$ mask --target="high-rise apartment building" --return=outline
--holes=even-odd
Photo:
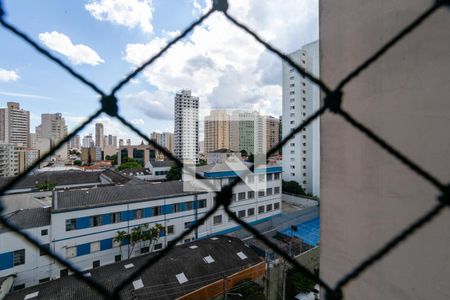
[[[50,140],[50,144],[51,148],[55,147],[62,139],[66,137],[67,133],[67,127],[65,123],[65,119],[63,118],[61,113],[56,113],[52,114],[41,114],[41,124],[36,127],[36,134],[38,139],[46,139]],[[55,157],[62,160],[67,160],[68,156],[68,145],[66,142],[60,149],[55,152]]]
[[[270,150],[273,147],[280,141],[280,120],[277,118],[271,116],[267,116],[265,117],[266,125],[266,129],[265,127],[266,133],[266,151]]]
[[[95,145],[95,143],[93,139],[92,134],[89,134],[85,136],[82,140],[82,146],[83,148],[87,148],[94,147]]]
[[[102,123],[96,123],[95,126],[95,146],[99,147],[103,149],[104,145],[104,127]]]
[[[266,117],[257,112],[237,111],[232,111],[230,119],[230,149],[236,152],[245,151],[249,154],[262,154],[266,152]]]
[[[69,142],[69,148],[72,149],[79,149],[81,148],[80,137],[79,135],[76,135],[70,139]]]
[[[24,147],[29,147],[30,121],[30,115],[29,111],[24,110],[20,108],[20,104],[16,102],[8,102],[6,108],[0,109],[0,141],[3,141],[5,143],[16,145]]]
[[[124,140],[123,139],[119,139],[119,147],[122,147],[124,144]]]
[[[151,139],[160,145],[164,147],[171,152],[173,152],[174,142],[174,137],[173,133],[169,132],[157,133],[159,132],[152,132],[150,136]]]
[[[174,153],[177,158],[190,161],[194,163],[198,163],[199,145],[199,98],[191,95],[191,90],[183,90],[175,95],[175,99],[174,130],[175,128],[174,137]]]
[[[204,141],[205,153],[213,152],[213,151],[221,149],[230,149],[230,115],[226,111],[222,110],[212,110],[209,115],[204,117]]]
[[[17,146],[13,144],[9,144],[0,142],[0,177],[14,176],[18,175],[19,169]]]
[[[298,133],[283,147],[283,179],[286,181],[297,181],[307,192],[319,196],[320,166],[319,162],[320,156],[320,147],[319,120],[318,118],[309,125],[309,126]],[[283,137],[287,135],[298,126],[310,115],[318,109],[320,105],[320,92],[318,87],[298,73],[288,63],[283,63],[282,68],[282,103],[283,107],[282,130]],[[301,49],[290,54],[289,57],[307,71],[317,77],[319,76],[319,51],[318,42],[316,41],[303,46]]]

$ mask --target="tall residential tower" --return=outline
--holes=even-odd
[[[319,162],[320,156],[320,136],[319,119],[317,118],[306,128],[300,132],[285,145],[282,150],[283,156],[283,180],[288,181],[296,181],[304,188],[306,192],[319,196],[319,192],[320,166]],[[282,66],[282,97],[283,103],[282,132],[283,138],[298,126],[310,115],[320,107],[320,92],[318,87],[298,73],[294,68],[284,62]],[[317,77],[319,76],[319,46],[317,40],[304,46],[299,50],[294,52],[289,55],[292,60],[310,73]]]
[[[30,128],[30,112],[22,109],[20,109],[20,104],[15,102],[8,102],[6,108],[0,109],[0,141],[11,144],[21,146],[27,148],[30,146],[29,140]]]
[[[175,97],[174,132],[174,153],[176,157],[182,160],[188,160],[194,163],[198,163],[199,144],[199,98],[191,95],[191,90],[182,90],[181,92],[177,93]]]

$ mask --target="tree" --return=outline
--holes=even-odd
[[[129,259],[132,253],[137,243],[141,242],[142,240],[143,235],[142,226],[136,226],[138,227],[134,227],[131,231],[130,237],[129,239],[131,247],[129,247],[128,256]]]
[[[139,163],[135,161],[130,161],[132,162],[128,162],[121,164],[118,168],[118,170],[124,170],[134,168],[139,168],[143,167],[142,164]]]
[[[82,165],[82,161],[80,160],[75,160],[74,163],[74,165],[81,166]]]
[[[128,235],[127,234],[125,231],[117,231],[117,234],[115,238],[114,237],[114,242],[119,243],[120,254],[122,255],[122,246],[124,241],[127,240]]]
[[[197,166],[202,166],[207,164],[207,161],[204,159],[199,159],[199,164],[198,162]]]
[[[151,249],[150,250],[151,252],[155,243],[156,243],[160,236],[161,231],[165,231],[165,227],[160,224],[157,223],[156,225],[149,230],[149,237]]]
[[[247,151],[243,149],[243,150],[240,151],[242,157],[247,157],[248,155]]]
[[[309,277],[302,273],[292,268],[286,272],[286,299],[293,299],[299,293],[308,293],[315,287],[315,282]]]
[[[282,184],[282,188],[283,192],[285,192],[297,195],[306,195],[306,194],[303,188],[297,182],[293,181],[287,181],[289,182],[283,181]]]
[[[182,176],[182,170],[179,166],[175,165],[173,165],[169,170],[167,174],[166,175],[166,179],[170,181],[177,180],[181,180]]]
[[[38,182],[35,186],[36,189],[40,191],[46,191],[53,190],[57,185],[56,183],[52,183],[46,180],[45,179],[44,183],[40,184]]]
[[[254,161],[254,155],[255,154],[251,153],[250,154],[248,157],[248,161],[253,163]]]
[[[115,155],[107,155],[105,156],[105,160],[111,161],[111,162],[113,165],[117,165],[118,163],[117,158],[117,154],[113,154]]]

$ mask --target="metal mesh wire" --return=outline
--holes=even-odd
[[[324,95],[324,99],[322,107],[307,118],[287,136],[267,152],[267,158],[279,150],[294,136],[325,112],[330,112],[340,116],[364,135],[438,189],[441,195],[434,207],[391,239],[341,278],[335,286],[331,286],[322,279],[297,262],[249,224],[237,217],[230,209],[232,189],[240,181],[237,179],[225,186],[218,192],[215,205],[191,227],[178,236],[165,248],[156,255],[148,258],[146,262],[138,268],[127,278],[121,282],[111,291],[92,278],[84,276],[78,268],[63,257],[47,248],[40,245],[37,239],[27,233],[4,217],[0,216],[0,223],[5,227],[15,232],[74,273],[75,276],[94,289],[106,299],[119,299],[121,290],[129,284],[145,270],[157,262],[174,247],[174,245],[195,230],[215,212],[222,205],[230,218],[247,230],[268,247],[287,261],[295,268],[319,284],[325,290],[325,300],[343,299],[343,288],[351,281],[359,277],[362,273],[389,253],[418,230],[432,220],[450,204],[450,188],[372,131],[341,107],[344,87],[352,80],[439,9],[450,5],[450,0],[438,0],[413,21],[349,74],[333,89],[329,88],[324,82],[309,73],[276,48],[263,40],[258,34],[229,14],[227,0],[214,0],[212,8],[205,14],[189,26],[156,54],[114,86],[108,95],[96,85],[38,44],[23,32],[7,21],[0,1],[0,24],[7,30],[28,44],[44,56],[58,65],[101,96],[101,108],[93,114],[47,153],[21,174],[12,180],[0,190],[0,197],[24,177],[100,115],[105,113],[117,119],[127,127],[174,162],[178,166],[183,167],[182,162],[171,154],[168,150],[149,138],[142,132],[119,115],[116,93],[147,67],[151,65],[176,43],[185,37],[213,13],[221,13],[232,23],[247,33],[297,71],[319,87]],[[0,215],[4,207],[0,201]],[[199,173],[197,177],[204,178]],[[254,169],[253,165],[250,170]]]

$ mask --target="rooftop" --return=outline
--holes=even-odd
[[[121,171],[122,174],[132,176],[147,175],[151,175],[151,172],[146,168],[140,167],[142,168],[132,168],[126,169]]]
[[[123,289],[121,295],[122,299],[174,299],[228,276],[255,265],[263,261],[255,252],[238,239],[224,236],[219,236],[215,238],[204,239],[175,247],[151,267],[146,269],[141,275]],[[5,300],[23,299],[27,295],[38,292],[39,299],[97,299],[101,297],[73,276],[69,276],[8,294]],[[111,290],[152,256],[157,254],[149,254],[90,270],[90,276]]]
[[[49,207],[47,208],[35,208],[19,210],[7,214],[6,217],[10,222],[18,226],[22,229],[26,229],[30,228],[41,227],[50,225],[51,220],[51,212]],[[9,230],[0,225],[0,233],[4,232]]]
[[[229,149],[223,148],[221,149],[215,150],[208,153],[238,153]]]
[[[175,164],[174,163],[173,161],[169,159],[164,159],[166,160],[151,160],[150,163],[152,166],[156,168],[161,167],[170,167]]]
[[[150,200],[176,196],[191,195],[196,193],[183,191],[183,183],[180,181],[172,181],[157,183],[150,183],[142,181],[140,184],[129,184],[121,186],[107,186],[86,190],[74,190],[60,191],[56,192],[56,196],[53,202],[53,212],[74,210],[84,208],[90,208],[111,205]]]

